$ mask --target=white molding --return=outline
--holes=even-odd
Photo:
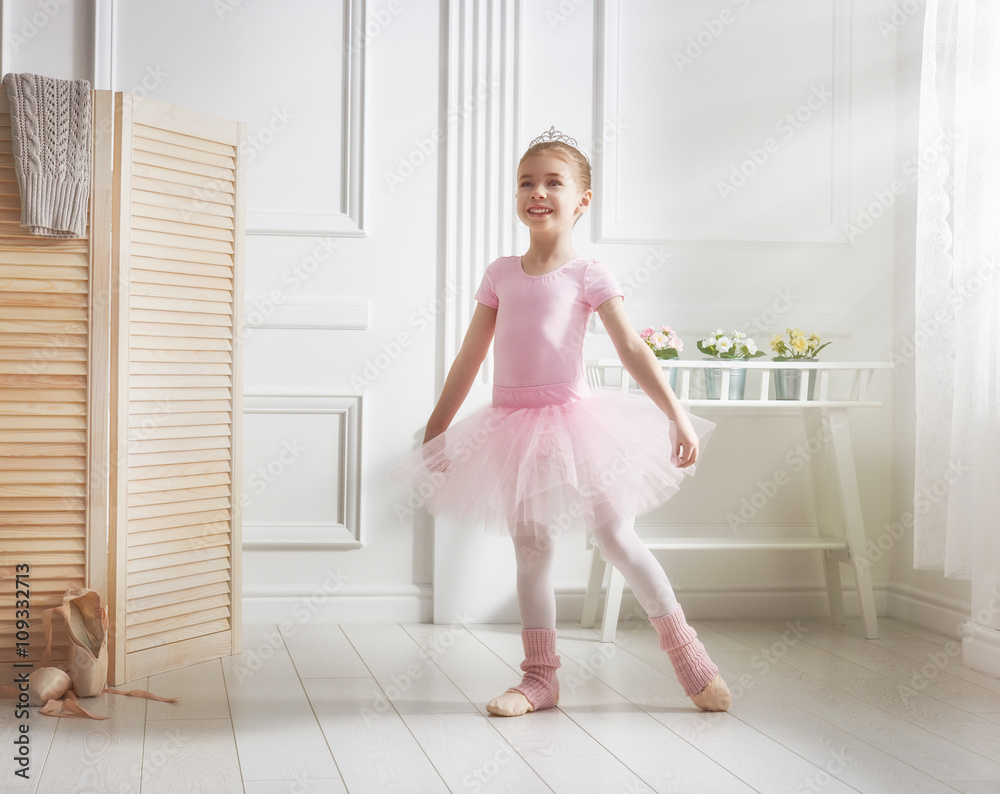
[[[343,36],[340,47],[344,57],[344,70],[342,86],[342,130],[340,199],[341,213],[276,212],[248,210],[246,228],[247,235],[365,237],[364,224],[364,147],[365,55],[367,47],[354,42],[365,42],[366,0],[344,0],[344,15]]]
[[[281,526],[243,521],[243,547],[262,547],[266,548],[316,546],[345,549],[362,548],[361,525],[361,438],[363,430],[363,396],[345,392],[325,392],[321,393],[245,393],[243,397],[243,414],[263,413],[268,414],[334,414],[340,417],[339,481],[333,485],[340,493],[340,512],[334,524],[285,524]]]
[[[444,187],[441,207],[444,220],[444,265],[439,277],[439,292],[451,287],[458,296],[473,296],[488,262],[515,249],[518,223],[510,196],[519,150],[520,120],[521,0],[499,0],[489,3],[470,3],[463,0],[447,0],[444,11],[447,62],[442,89],[447,99],[442,108],[441,128],[447,132],[443,144]],[[457,354],[475,306],[471,299],[452,302],[443,317],[443,349],[438,359],[437,388],[443,385],[447,367]],[[481,384],[489,383],[488,359],[481,372]]]
[[[962,644],[962,665],[995,677],[1000,678],[1000,631],[974,623],[969,622],[964,627],[965,634]]]
[[[244,587],[242,592],[243,624],[277,623],[290,622],[294,625],[303,622],[303,614],[308,616],[309,621],[317,623],[431,623],[432,586],[414,583],[413,585],[340,585],[320,593],[315,585]],[[307,612],[303,612],[303,605],[307,606]]]
[[[10,72],[10,54],[7,42],[10,34],[11,20],[11,2],[0,2],[0,78]]]
[[[831,183],[833,187],[831,222],[823,224],[768,223],[758,222],[736,223],[672,223],[669,219],[648,223],[615,222],[613,215],[617,194],[613,175],[618,172],[617,141],[594,150],[593,181],[597,198],[593,229],[596,242],[659,243],[785,243],[844,246],[851,244],[843,229],[849,220],[850,183],[851,79],[851,4],[832,1],[834,48],[832,100],[834,152]],[[618,50],[620,35],[618,25],[620,0],[595,0],[594,141],[601,140],[606,118],[617,118]]]
[[[116,32],[115,0],[94,0],[93,11],[94,36],[92,58],[92,88],[99,90],[112,90],[114,70],[114,44]]]
[[[247,328],[262,329],[354,330],[367,330],[369,326],[369,298],[354,297],[324,298],[282,296],[280,303],[265,295],[246,296],[244,303],[244,319]]]
[[[349,538],[343,537],[343,526],[338,524],[316,524],[296,523],[274,524],[243,521],[243,549],[259,549],[297,551],[305,549],[354,549],[363,547],[361,541],[353,537]]]
[[[353,44],[365,41],[366,0],[343,0],[344,25],[340,49],[344,56],[344,68],[342,86],[342,111],[341,182],[339,194],[340,212],[327,213],[281,212],[248,209],[246,213],[246,235],[364,237],[364,123],[366,47]],[[115,90],[117,24],[113,0],[94,0],[93,87]],[[8,14],[8,3],[3,3],[3,22]],[[6,57],[6,47],[0,54],[0,62]]]
[[[918,626],[954,639],[961,638],[962,627],[968,620],[971,613],[971,601],[896,581],[890,581],[888,587],[888,617]]]

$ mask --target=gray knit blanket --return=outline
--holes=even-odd
[[[63,238],[85,237],[90,196],[91,164],[91,95],[89,82],[85,80],[65,80],[27,73],[8,73],[3,78],[11,108],[12,150],[21,203],[21,223],[32,235]]]

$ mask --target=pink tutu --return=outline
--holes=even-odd
[[[684,476],[694,475],[696,464],[680,470],[673,462],[674,423],[644,394],[608,388],[590,389],[584,381],[540,387],[512,388],[493,386],[493,404],[481,407],[403,459],[393,471],[393,477],[411,482],[404,510],[424,507],[431,513],[471,526],[480,525],[491,535],[532,534],[541,529],[591,528],[610,517],[636,517],[665,502],[678,490]],[[715,425],[703,418],[688,414],[703,451]]]

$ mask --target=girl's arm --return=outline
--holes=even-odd
[[[427,424],[424,439],[425,443],[446,430],[467,396],[474,382],[480,367],[487,354],[494,335],[497,313],[496,309],[477,302],[475,311],[468,328],[460,350],[451,367],[438,401]]]
[[[678,436],[674,451],[679,467],[683,468],[695,462],[698,454],[698,440],[685,410],[676,397],[653,352],[641,338],[628,319],[621,296],[616,296],[598,305],[597,311],[612,341],[625,370],[631,375],[642,390],[677,426]]]

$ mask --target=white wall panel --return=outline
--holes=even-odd
[[[851,28],[850,4],[831,0],[807,3],[789,0],[683,3],[664,3],[653,0],[602,0],[597,5],[598,87],[595,127],[612,117],[628,132],[595,152],[600,179],[599,240],[758,240],[842,242],[848,186]]]
[[[361,199],[363,48],[351,43],[361,41],[365,5],[363,0],[287,0],[283,2],[203,2],[199,0],[173,0],[169,3],[128,0],[114,3],[113,30],[108,38],[113,88],[140,85],[158,99],[249,122],[248,232],[290,234],[362,234]]]

